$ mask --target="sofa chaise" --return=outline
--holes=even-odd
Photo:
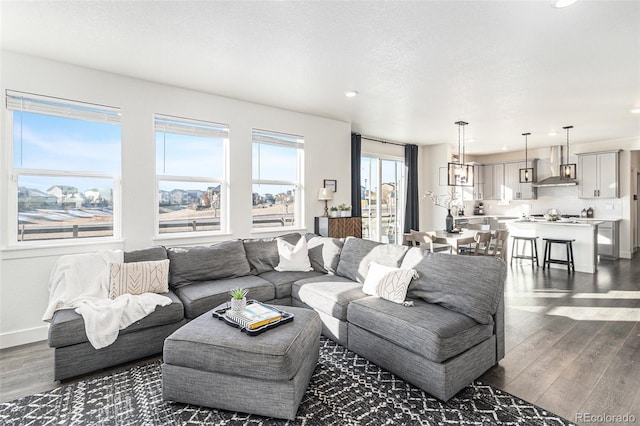
[[[249,289],[249,298],[269,303],[315,309],[322,322],[322,334],[355,352],[442,400],[447,400],[504,357],[504,284],[507,267],[501,259],[483,256],[460,256],[428,252],[422,249],[378,243],[350,237],[345,240],[306,234],[312,272],[280,272],[275,270],[279,260],[276,238],[251,239],[227,241],[209,247],[173,248],[156,247],[125,253],[125,262],[169,259],[170,305],[158,308],[149,316],[121,331],[115,344],[97,351],[87,342],[82,317],[71,310],[56,311],[49,330],[49,345],[55,348],[55,379],[60,380],[121,363],[161,353],[164,339],[185,323],[229,300],[228,290],[238,287]],[[371,262],[390,267],[416,270],[417,276],[409,286],[405,304],[401,304],[362,292]],[[301,238],[301,234],[293,233],[279,237],[293,244]]]

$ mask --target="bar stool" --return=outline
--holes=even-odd
[[[511,266],[514,258],[519,259],[527,259],[532,261],[532,269],[535,261],[535,266],[539,266],[538,259],[537,245],[537,241],[538,237],[512,236],[512,242],[511,259],[510,264]],[[531,255],[524,255],[524,249],[528,241],[531,248]],[[522,253],[517,255],[517,249],[520,245],[519,241],[524,241],[524,245],[522,247]]]
[[[562,239],[542,238],[545,242],[544,256],[543,263],[543,270],[552,263],[567,265],[567,268],[569,275],[573,269],[574,273],[575,271],[574,260],[572,244],[576,239]],[[566,254],[567,260],[555,259],[551,258],[551,252],[552,244],[564,244],[566,249]]]

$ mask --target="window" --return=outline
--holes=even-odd
[[[226,230],[226,156],[229,133],[228,126],[219,124],[160,115],[155,116],[156,157],[156,170],[158,193],[158,211],[157,234],[196,232],[213,232]]]
[[[6,95],[6,105],[10,113],[13,141],[13,149],[11,165],[10,194],[17,194],[9,199],[11,214],[10,239],[15,242],[51,240],[75,240],[82,238],[120,236],[117,228],[119,213],[118,195],[121,161],[121,130],[119,109],[97,105],[17,92],[7,90]]]
[[[375,158],[377,157],[361,156],[361,200],[362,208],[363,238],[386,243],[402,244],[403,219],[402,208],[406,192],[405,187],[404,165],[402,160]]]
[[[259,130],[253,130],[253,137],[252,171],[253,179],[252,212],[253,229],[292,227],[302,226],[301,219],[302,192],[301,173],[301,165],[303,161],[304,143],[303,137]]]

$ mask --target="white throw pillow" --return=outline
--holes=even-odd
[[[277,238],[277,243],[279,258],[279,263],[275,268],[276,271],[284,272],[285,271],[310,271],[314,270],[311,266],[308,254],[308,248],[306,238],[302,236],[297,244],[293,245],[281,238]]]
[[[159,261],[151,261],[124,263],[110,263],[110,285],[109,296],[111,300],[123,294],[130,294],[137,295],[145,293],[168,293],[169,263],[171,262],[167,259]]]
[[[412,279],[418,277],[417,272],[413,269],[404,269],[386,266],[371,261],[368,271],[362,290],[365,294],[374,295],[396,303],[404,303],[409,285]]]

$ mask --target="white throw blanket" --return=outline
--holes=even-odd
[[[73,308],[83,317],[87,336],[94,348],[99,349],[112,344],[116,339],[120,330],[143,318],[154,311],[157,305],[164,306],[171,304],[171,299],[162,295],[151,293],[136,295],[125,294],[113,299],[109,299],[109,283],[110,277],[109,264],[123,262],[123,251],[101,251],[94,253],[61,256],[54,265],[49,282],[49,304],[43,316],[43,321],[50,321],[57,310]]]

